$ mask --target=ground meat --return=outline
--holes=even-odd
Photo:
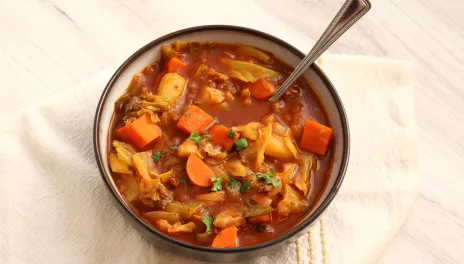
[[[132,97],[129,101],[125,106],[125,113],[127,116],[131,115],[131,113],[138,111],[142,108],[142,100],[138,97]]]
[[[158,187],[157,191],[159,195],[159,200],[155,201],[154,206],[155,209],[160,210],[165,208],[167,204],[169,204],[173,199],[173,192],[169,190],[163,185],[162,184]]]
[[[271,186],[273,185],[270,185],[264,182],[257,182],[256,187],[259,193],[260,192],[267,192],[271,191],[273,187]]]
[[[203,64],[199,66],[197,72],[196,70],[195,76],[204,82],[207,83],[210,88],[215,88],[225,92],[230,91],[234,95],[237,91],[233,83],[228,75],[218,72],[213,68],[206,65],[207,64]]]
[[[229,81],[225,81],[225,82],[218,85],[217,88],[224,91],[228,91],[232,93],[232,94],[236,94],[238,91],[237,87],[235,86],[231,80],[227,80]]]

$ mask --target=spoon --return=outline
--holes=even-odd
[[[318,57],[326,50],[342,35],[371,9],[371,3],[367,0],[347,0],[344,4],[311,50],[298,65],[287,79],[277,90],[269,100],[276,102],[285,92],[298,78],[307,68],[311,66]]]

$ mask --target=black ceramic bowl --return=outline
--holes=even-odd
[[[348,164],[349,152],[349,133],[347,119],[342,103],[335,89],[327,77],[318,66],[312,65],[304,74],[323,104],[334,131],[334,161],[330,180],[321,198],[312,211],[293,228],[284,234],[272,240],[263,243],[250,246],[226,249],[197,246],[179,241],[156,230],[139,218],[129,207],[119,192],[110,174],[107,155],[109,127],[114,108],[114,103],[123,92],[129,83],[133,74],[137,73],[145,66],[159,59],[161,46],[175,41],[212,41],[226,43],[241,43],[251,45],[270,52],[292,67],[296,67],[304,56],[302,52],[284,41],[268,34],[248,28],[229,26],[218,26],[214,25],[190,28],[177,31],[154,40],[137,51],[122,64],[109,81],[104,90],[97,108],[94,124],[94,145],[97,162],[104,181],[114,197],[115,204],[121,213],[141,235],[161,248],[179,253],[192,258],[207,261],[217,261],[230,262],[254,258],[264,255],[274,253],[294,240],[308,229],[324,211],[332,201],[340,187]]]

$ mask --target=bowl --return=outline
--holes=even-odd
[[[322,195],[316,205],[298,224],[277,238],[255,245],[226,249],[222,249],[192,245],[174,239],[158,231],[144,222],[138,215],[131,210],[119,192],[111,175],[107,155],[109,128],[114,108],[114,103],[123,92],[129,83],[133,75],[138,72],[145,66],[159,59],[162,45],[176,41],[210,41],[226,43],[240,43],[255,46],[263,50],[270,52],[290,66],[296,67],[305,55],[288,43],[274,36],[252,29],[234,26],[211,25],[189,28],[174,32],[152,41],[131,55],[115,72],[104,89],[97,107],[94,123],[94,147],[97,163],[104,181],[114,198],[115,204],[123,216],[144,237],[159,247],[189,257],[205,261],[215,261],[219,259],[224,262],[231,262],[254,258],[277,252],[283,247],[292,242],[300,235],[304,234],[321,215],[335,197],[342,183],[348,163],[349,153],[349,130],[345,110],[335,88],[320,68],[314,64],[304,73],[304,77],[311,85],[324,107],[328,118],[334,130],[333,151],[334,158],[332,170],[329,181]]]

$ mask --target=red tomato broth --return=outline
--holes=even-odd
[[[280,72],[284,76],[288,76],[292,68],[272,56],[270,60],[265,64],[258,60],[244,56],[237,51],[238,46],[234,45],[216,43],[209,46],[201,47],[186,53],[180,53],[180,59],[185,63],[185,67],[179,70],[179,74],[188,79],[187,86],[181,97],[177,101],[178,107],[170,111],[174,115],[181,116],[192,103],[197,103],[199,98],[203,95],[205,87],[208,83],[194,76],[196,69],[202,64],[206,64],[220,73],[223,69],[220,58],[224,58],[225,51],[234,55],[234,59],[238,60],[251,61],[255,63]],[[258,100],[252,99],[251,104],[245,106],[242,99],[238,94],[233,101],[229,102],[226,111],[223,107],[216,105],[202,105],[201,109],[216,119],[218,123],[230,127],[245,124],[254,121],[260,121],[263,117],[272,112],[271,104],[265,100]],[[257,226],[246,223],[238,229],[238,237],[237,246],[247,246],[267,241],[279,236],[298,224],[307,212],[292,214],[287,217],[278,216],[276,209],[272,214],[271,222],[267,225],[273,228],[273,232],[260,232],[256,231]],[[157,124],[163,132],[160,140],[151,144],[142,150],[165,151],[159,162],[154,164],[155,168],[162,172],[175,168],[174,178],[178,180],[188,179],[184,166],[165,166],[166,161],[176,156],[177,151],[170,148],[176,146],[189,136],[176,129],[176,122],[168,124]],[[333,160],[332,147],[330,146],[327,155],[317,158],[317,171],[311,170],[310,187],[306,200],[308,206],[307,211],[313,208],[322,194],[330,177]],[[321,103],[305,79],[301,78],[296,83],[301,92],[300,99],[302,106],[301,114],[305,119],[310,119],[330,127],[330,125]],[[162,60],[144,68],[140,79],[144,84],[147,92],[156,93],[161,78],[167,71]],[[195,200],[196,195],[209,193],[210,189],[197,187],[187,180],[170,189],[173,193],[174,200],[187,203]],[[124,112],[116,109],[111,122],[108,143],[109,153],[114,151],[111,142],[122,139],[114,132],[124,125]],[[225,201],[205,206],[207,213],[214,215],[228,208],[235,208],[243,206],[243,201],[229,198]],[[290,103],[283,105],[278,113],[274,113],[281,122],[288,126],[292,124],[285,118],[290,114],[294,105]],[[154,210],[150,207],[137,200],[131,203],[131,208],[143,219],[143,213]],[[196,233],[171,235],[177,239],[192,244],[196,244]],[[265,160],[280,173],[283,161],[269,157]],[[120,174],[112,173],[119,190],[121,187]],[[244,84],[237,80],[232,80],[233,85],[240,90]],[[278,87],[286,78],[270,79]],[[211,231],[217,234],[221,229],[213,226]],[[156,228],[156,224],[148,220],[149,224]],[[299,139],[296,139],[296,147],[301,151],[298,145]],[[277,208],[275,200],[271,206]]]

